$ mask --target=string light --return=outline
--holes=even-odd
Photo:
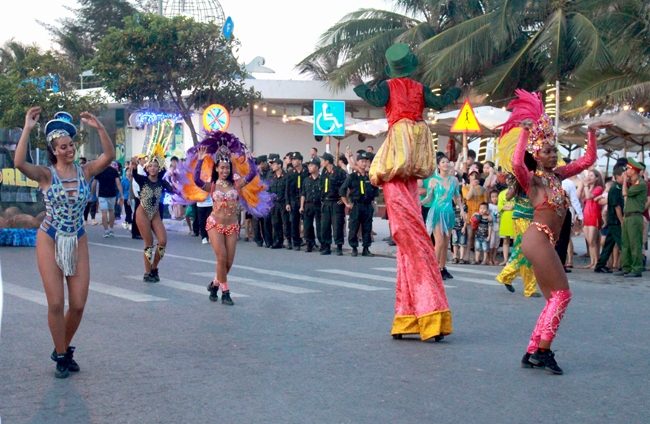
[[[265,105],[262,110],[265,112],[267,111],[267,107]]]
[[[258,109],[259,107],[259,105],[255,104],[254,107],[254,109]]]
[[[566,98],[567,99],[565,100],[570,102],[572,99],[572,97],[571,96],[567,96]]]
[[[638,110],[641,114],[642,113],[645,111],[643,107],[639,107]]]
[[[594,102],[592,100],[588,100],[587,102],[587,106],[591,107],[592,106]]]

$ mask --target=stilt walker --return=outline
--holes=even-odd
[[[392,328],[392,336],[399,339],[405,334],[419,334],[423,341],[434,337],[437,341],[452,333],[452,317],[433,245],[425,227],[422,217],[416,180],[427,178],[434,173],[436,165],[436,149],[429,129],[422,115],[425,107],[440,109],[456,100],[462,94],[458,87],[452,88],[442,97],[434,94],[429,88],[409,78],[416,71],[419,61],[406,44],[399,43],[390,47],[386,52],[387,66],[386,71],[390,79],[382,82],[373,90],[366,86],[358,75],[352,76],[351,80],[355,87],[355,93],[373,106],[384,107],[389,125],[387,138],[378,151],[370,169],[370,182],[376,186],[383,186],[384,197],[391,224],[391,232],[397,247],[397,279],[395,317]]]

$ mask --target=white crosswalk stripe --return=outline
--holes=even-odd
[[[294,274],[270,270],[261,270],[257,268],[242,266],[237,266],[238,269],[246,269],[250,271],[266,275],[276,276],[285,278],[317,283],[354,289],[368,291],[389,290],[388,288],[378,287],[354,283],[350,283],[341,281],[303,275]]]
[[[23,287],[12,283],[4,282],[4,293],[26,300],[45,306],[47,306],[47,302],[46,297],[44,292]],[[66,298],[65,303],[66,307],[68,303]]]
[[[372,280],[379,281],[384,281],[394,283],[397,281],[394,277],[386,277],[369,274],[348,271],[335,269],[329,270],[318,270],[316,271],[335,274],[348,276],[352,277]],[[380,270],[387,270],[395,272],[395,269],[389,268],[384,268]],[[445,288],[455,288],[455,286],[444,285]],[[373,269],[379,269],[378,267]]]
[[[160,282],[156,283],[146,283],[149,284],[153,284],[167,287],[190,292],[202,295],[208,295],[209,293],[207,290],[207,283],[205,286],[187,283],[169,279],[161,278]],[[125,276],[125,278],[138,281],[142,281],[142,277],[138,276]],[[231,291],[231,297],[248,297],[248,295],[239,294]]]
[[[468,283],[472,283],[488,285],[496,286],[500,286],[501,284],[494,280],[490,280],[474,278],[462,278],[455,276],[452,281],[456,281]]]
[[[167,299],[146,294],[101,283],[91,281],[89,288],[90,290],[101,293],[136,302],[166,301]]]
[[[448,271],[452,271],[457,272],[472,274],[487,276],[497,276],[501,271],[502,267],[490,267],[472,268],[467,267],[447,266]]]
[[[229,274],[227,279],[231,282],[239,283],[262,288],[286,292],[295,294],[318,293],[321,291],[294,286],[287,285],[268,282],[262,282],[247,278],[235,276]],[[209,278],[214,276],[214,273],[204,272],[200,272],[191,274]]]

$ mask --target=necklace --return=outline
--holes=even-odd
[[[228,187],[230,186],[229,182],[228,182],[225,180],[218,179],[215,184],[224,187]]]
[[[549,172],[541,170],[537,170],[534,174],[542,180],[543,186],[551,188],[551,197],[545,194],[548,203],[556,212],[560,216],[562,216],[562,209],[568,209],[569,205],[568,199],[560,181],[554,172]]]

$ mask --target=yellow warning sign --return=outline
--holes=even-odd
[[[466,98],[460,112],[450,130],[450,132],[469,133],[478,133],[483,132],[478,121],[470,104],[468,99]]]

